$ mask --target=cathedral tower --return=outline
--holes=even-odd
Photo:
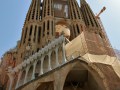
[[[52,40],[54,35],[54,18],[53,5],[53,0],[43,0],[42,11],[42,27],[43,25],[42,30],[42,38],[44,42],[40,43],[43,45],[44,45]]]
[[[92,10],[88,4],[85,0],[81,0],[80,7],[77,0],[32,0],[31,4],[26,17],[22,31],[21,39],[18,43],[17,47],[12,51],[4,56],[4,62],[8,59],[7,69],[3,67],[6,64],[2,63],[1,65],[4,71],[6,70],[5,75],[3,71],[2,74],[0,72],[0,77],[6,75],[9,77],[9,81],[5,80],[7,83],[7,90],[22,90],[116,90],[120,89],[120,63],[115,56],[114,52],[103,29],[97,19]],[[15,64],[15,60],[17,62],[15,66]],[[3,82],[4,79],[1,78]],[[10,58],[7,57],[10,55]],[[15,59],[13,57],[14,55]]]
[[[105,33],[101,26],[100,27],[100,23],[98,23],[98,21],[94,14],[92,10],[86,1],[87,0],[81,0],[81,9],[83,18],[86,26],[86,30],[85,35],[86,41],[88,45],[88,52],[95,54],[106,54],[112,56],[116,55],[115,54],[108,40],[108,38]]]
[[[18,46],[18,54],[19,52],[18,56],[18,60],[17,63],[19,63],[29,56],[31,55],[42,47],[42,45],[40,44],[42,40],[41,41],[42,33],[42,27],[41,18],[42,16],[41,7],[42,9],[41,5],[41,3],[42,5],[41,0],[32,0],[31,4],[26,17],[24,25],[22,31],[22,36]]]
[[[81,8],[78,4],[76,0],[43,0],[41,3],[41,0],[32,0],[30,7],[27,14],[25,22],[23,28],[22,32],[22,36],[18,46],[18,63],[25,59],[29,56],[33,54],[38,51],[50,42],[56,37],[56,28],[58,29],[62,29],[62,27],[67,28],[70,30],[70,40],[72,40],[78,36],[83,32],[85,33],[86,43],[89,44],[87,48],[88,48],[88,51],[85,52],[90,52],[96,54],[105,54],[114,55],[110,45],[108,41],[107,37],[104,33],[95,16],[87,2],[85,0],[81,0]],[[97,49],[100,52],[96,52]]]
[[[93,12],[88,4],[85,0],[81,0],[81,9],[83,16],[83,18],[87,27],[89,27],[89,29],[94,29],[92,28],[96,29],[100,29],[99,23],[98,23],[96,18]]]
[[[82,18],[81,12],[79,8],[79,6],[76,0],[68,0],[69,4],[69,10],[70,14],[69,12],[71,21],[71,28],[72,26],[71,31],[71,39],[73,39],[79,35],[79,33],[80,35],[82,31],[85,30],[85,25]]]

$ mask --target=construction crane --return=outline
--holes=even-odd
[[[106,9],[105,5],[101,10],[96,16],[97,19],[101,18],[99,17]]]
[[[105,5],[101,10],[96,16],[96,20],[97,18],[99,25],[100,23],[100,26],[106,37],[106,40],[109,44],[111,48],[112,48],[111,44],[108,38],[107,39],[107,35],[104,27],[100,18],[100,16],[106,9]]]
[[[100,16],[106,9],[105,5],[101,10],[96,16],[97,19],[102,29],[104,30],[104,27],[100,18]]]

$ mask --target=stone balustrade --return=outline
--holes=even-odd
[[[33,55],[29,57],[29,58],[25,60],[20,64],[13,69],[13,71],[18,73],[19,71],[18,78],[16,85],[16,89],[25,84],[29,82],[39,76],[45,74],[45,73],[50,71],[61,65],[64,65],[62,64],[66,63],[67,59],[66,61],[65,51],[65,47],[64,49],[65,43],[65,38],[64,36],[60,36],[60,37],[54,40],[43,48],[37,52]]]

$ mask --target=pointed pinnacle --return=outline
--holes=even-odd
[[[81,4],[81,5],[86,4],[87,4],[86,0],[80,0]]]

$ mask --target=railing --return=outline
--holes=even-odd
[[[16,73],[14,72],[18,73],[19,71],[17,83],[16,85],[16,89],[25,84],[31,81],[32,80],[36,79],[35,78],[44,74],[47,72],[52,71],[50,70],[54,69],[59,66],[64,64],[64,62],[65,64],[67,60],[66,60],[64,44],[65,44],[65,40],[64,36],[60,36],[60,37],[54,40],[46,46],[39,51],[35,53],[35,54],[31,56],[27,59],[25,60],[20,64],[14,68],[11,72],[12,74],[13,72]]]
[[[80,56],[80,52],[78,51],[73,52],[73,53],[66,58],[65,51],[65,38],[64,36],[60,36],[60,37],[54,40],[46,46],[36,53],[28,58],[28,59],[23,61],[22,63],[17,66],[12,70],[9,72],[14,73],[16,72],[17,74],[19,71],[18,78],[15,89],[16,89],[31,81],[32,80],[33,80],[40,76],[45,74],[46,73],[51,71],[52,70],[65,64],[69,61],[72,60],[77,57]],[[12,85],[11,83],[10,85]],[[9,90],[11,90],[10,88]]]

